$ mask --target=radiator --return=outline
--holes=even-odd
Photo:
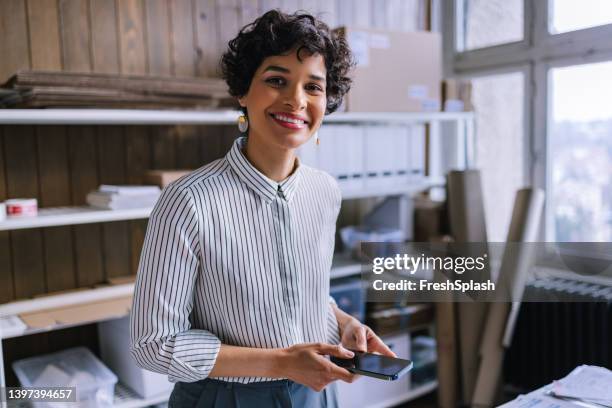
[[[578,365],[588,364],[612,368],[612,288],[593,284],[582,283],[561,279],[548,279],[531,282],[525,289],[525,302],[522,303],[511,346],[506,353],[504,367],[504,378],[506,384],[523,392],[535,389],[565,376]],[[547,298],[547,302],[532,302]]]

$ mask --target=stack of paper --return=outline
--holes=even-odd
[[[576,368],[564,378],[526,395],[521,395],[516,399],[498,408],[552,408],[591,407],[595,408],[604,407],[612,407],[612,371],[602,367],[583,365]]]
[[[550,394],[556,397],[567,398],[612,407],[612,371],[602,367],[583,365],[573,370],[570,374],[561,380],[554,382],[551,389]]]
[[[126,185],[122,186],[116,185],[101,185],[99,190],[91,192],[87,196],[87,203],[92,206],[100,208],[117,210],[118,209],[144,208],[148,208],[153,206],[157,200],[161,191],[158,186],[138,186]]]

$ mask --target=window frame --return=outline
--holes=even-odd
[[[465,51],[457,51],[459,21],[463,0],[434,0],[434,6],[440,9],[443,43],[443,58],[444,76],[449,77],[466,78],[522,71],[524,75],[524,141],[525,185],[530,185],[548,192],[550,184],[546,171],[548,152],[548,123],[550,118],[549,73],[551,69],[567,66],[612,61],[612,24],[603,25],[564,33],[554,34],[549,33],[548,16],[550,0],[523,0],[524,15],[523,28],[524,37],[522,41]],[[552,218],[551,203],[546,200],[539,240],[546,241],[552,238]]]

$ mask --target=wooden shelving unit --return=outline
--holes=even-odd
[[[227,125],[235,123],[240,112],[233,111],[115,110],[111,109],[6,109],[0,111],[0,125]],[[78,308],[111,299],[131,299],[134,283],[95,288],[7,303],[0,306],[0,385],[5,385],[1,339],[11,338],[119,317],[115,315],[96,318],[86,322],[65,324],[61,323],[39,328],[19,327],[14,324],[20,314],[60,308]],[[0,223],[0,231],[10,231],[37,228],[143,219],[149,218],[152,208],[140,208],[125,210],[102,210],[89,207],[55,207],[39,209],[39,216],[28,218],[10,218]],[[351,124],[428,124],[435,127],[443,123],[456,122],[458,130],[465,131],[467,146],[473,135],[473,112],[448,113],[444,112],[426,113],[335,113],[325,118],[324,123]],[[342,189],[343,200],[381,196],[408,196],[431,187],[444,186],[444,179],[440,177],[420,177],[404,183],[355,189]],[[141,399],[120,383],[115,390],[115,406],[125,408],[144,407],[166,401],[169,395],[163,395],[150,399]],[[333,279],[361,274],[361,265],[344,253],[334,257],[330,278]],[[436,381],[412,389],[403,395],[393,395],[379,406],[386,406],[401,403],[420,396],[436,388]]]

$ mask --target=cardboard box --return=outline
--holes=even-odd
[[[143,398],[149,398],[160,395],[169,395],[173,388],[174,384],[168,381],[167,376],[162,374],[142,369],[136,363],[131,357],[130,350],[129,317],[120,319],[105,321],[98,324],[98,329],[101,358],[117,376],[122,384],[127,386]]]
[[[442,76],[441,54],[441,37],[439,33],[425,32],[401,32],[372,29],[362,29],[343,27],[338,29],[339,34],[347,39],[357,63],[351,75],[353,84],[344,102],[344,110],[352,112],[410,112],[439,111],[441,104],[440,97],[441,93],[440,89]]]
[[[461,111],[473,111],[473,106],[471,96],[472,92],[470,80],[445,79],[442,84],[442,98],[444,111],[454,112]]]
[[[161,188],[165,187],[174,181],[187,174],[188,174],[194,170],[150,170],[145,173],[144,178],[144,183],[149,184],[157,185]]]

